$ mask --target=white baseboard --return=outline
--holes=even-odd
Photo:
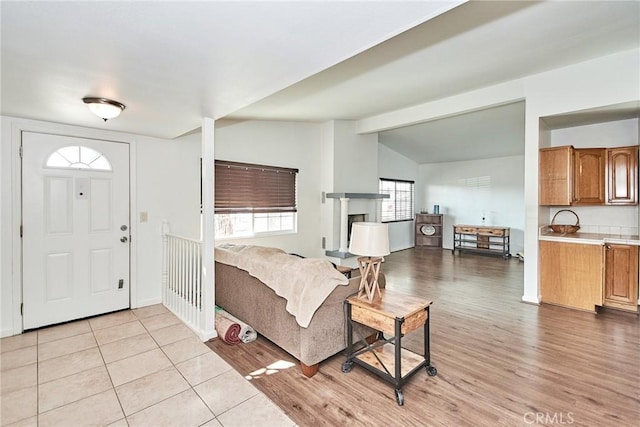
[[[137,304],[134,308],[133,304],[131,307],[132,309],[136,308],[140,308],[143,307],[162,303],[162,297],[155,297],[157,298],[153,298],[144,300],[139,300],[138,299]]]
[[[524,303],[536,305],[540,305],[540,302],[538,298],[532,299],[523,296],[521,300]]]
[[[205,342],[218,337],[217,331],[213,331],[209,333],[199,332],[196,331],[197,334],[203,342]]]
[[[1,330],[0,331],[0,338],[2,338],[9,337],[14,335],[14,332],[12,328],[5,328]]]

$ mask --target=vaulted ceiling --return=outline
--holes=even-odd
[[[358,119],[466,92],[617,52],[640,47],[640,2],[572,1],[535,2],[529,1],[471,1],[436,17],[324,71],[231,114],[235,118],[299,119],[303,120]]]
[[[403,1],[351,2],[333,1],[317,2],[181,2],[1,2],[2,114],[170,138],[178,136],[200,126],[201,117],[254,119],[321,121],[336,119],[359,119],[473,90],[601,56],[640,47],[640,1],[549,2],[459,1],[427,2]],[[394,149],[427,161],[434,161],[416,139],[429,140],[457,129],[456,138],[467,141],[499,115],[488,111],[421,124],[412,129],[390,130],[380,135],[381,142],[398,141]],[[113,98],[128,105],[122,116],[105,124],[90,114],[80,99],[88,95]],[[523,105],[506,106],[501,112],[518,120]],[[483,143],[493,151],[492,143],[507,138],[495,134]],[[517,122],[506,126],[501,130],[517,132]]]

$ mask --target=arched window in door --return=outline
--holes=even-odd
[[[89,169],[94,170],[111,171],[112,167],[110,162],[104,155],[89,147],[83,146],[67,146],[59,149],[53,153],[47,158],[46,167],[51,168]]]

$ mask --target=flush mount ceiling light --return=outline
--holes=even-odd
[[[106,98],[90,97],[84,97],[83,101],[93,113],[97,116],[101,118],[106,122],[107,120],[112,119],[116,117],[126,108],[124,104]]]

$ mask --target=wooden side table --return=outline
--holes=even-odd
[[[342,366],[342,371],[346,373],[350,372],[354,362],[385,380],[394,384],[396,401],[401,407],[404,402],[404,397],[401,389],[408,379],[424,367],[430,377],[437,375],[437,368],[430,363],[430,352],[429,309],[432,302],[422,298],[382,289],[382,297],[370,303],[353,295],[345,300],[347,315],[347,359]],[[401,340],[404,335],[422,326],[424,333],[424,354],[420,355],[401,347]],[[370,345],[364,337],[359,336],[359,341],[353,345],[353,321],[378,330],[378,340]],[[384,333],[392,337],[385,338]]]

